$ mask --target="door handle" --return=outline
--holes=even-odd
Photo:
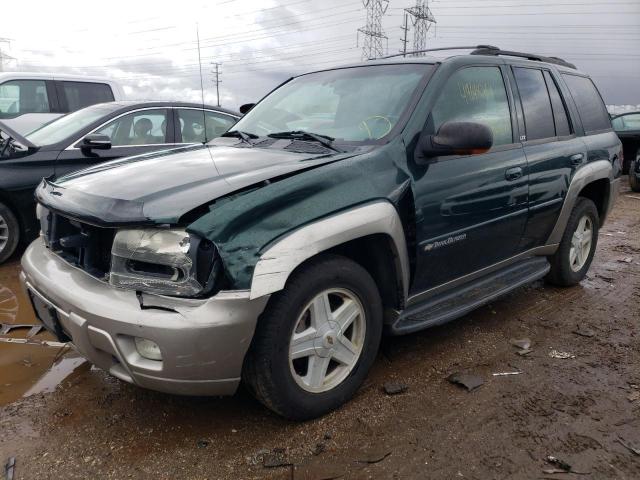
[[[584,156],[582,153],[577,153],[579,154],[575,154],[570,157],[570,161],[572,165],[577,166],[581,164],[583,160]]]
[[[521,167],[512,167],[514,168],[510,168],[505,171],[505,179],[508,181],[513,181],[518,179],[522,177],[523,175],[523,171]]]

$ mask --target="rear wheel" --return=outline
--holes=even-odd
[[[596,206],[590,199],[579,197],[570,216],[563,236],[557,251],[550,259],[551,269],[546,278],[550,283],[560,286],[571,286],[580,282],[586,274],[590,266],[596,249],[599,226],[599,216]]]
[[[14,252],[19,242],[20,233],[18,221],[12,211],[4,204],[0,202],[0,264],[9,258]]]
[[[375,358],[381,337],[382,323],[382,304],[375,282],[361,266],[346,258],[333,255],[323,255],[304,266],[292,275],[284,290],[274,295],[259,321],[245,365],[243,379],[252,392],[264,405],[286,418],[304,420],[322,415],[336,408],[351,398],[364,379]]]

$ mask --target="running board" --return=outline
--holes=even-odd
[[[544,277],[550,271],[550,266],[545,257],[535,257],[527,259],[498,271],[491,273],[463,286],[436,296],[421,303],[407,308],[399,316],[389,327],[389,332],[394,335],[406,334],[434,326],[443,324],[458,318],[475,309],[519,287]]]

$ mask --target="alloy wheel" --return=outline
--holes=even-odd
[[[589,257],[593,241],[593,232],[594,232],[592,220],[589,216],[585,215],[580,218],[580,219],[571,239],[571,245],[569,253],[569,261],[572,271],[577,272],[583,268]]]
[[[363,306],[354,293],[345,289],[328,289],[315,296],[303,309],[294,326],[289,345],[289,364],[292,375],[298,385],[307,392],[320,393],[331,390],[344,381],[357,365],[364,345],[366,330],[366,320]]]
[[[9,229],[7,221],[0,213],[0,253],[5,249],[8,243],[9,235]]]

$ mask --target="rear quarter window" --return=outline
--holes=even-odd
[[[88,106],[100,103],[109,102],[114,100],[114,96],[110,86],[106,84],[86,82],[61,81],[59,84],[66,99],[68,110],[72,112]]]
[[[590,78],[564,73],[562,75],[565,81],[578,110],[579,116],[586,133],[591,133],[612,128],[610,119],[603,101],[597,89]]]

